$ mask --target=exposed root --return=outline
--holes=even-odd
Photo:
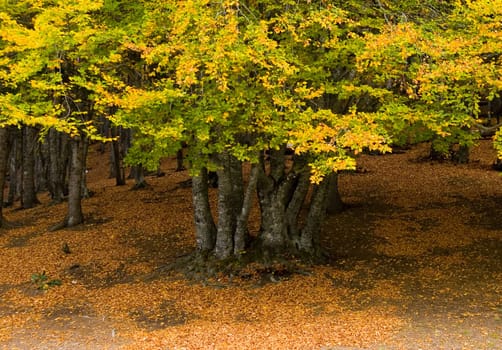
[[[178,272],[183,274],[187,279],[207,285],[217,287],[223,287],[234,284],[251,284],[255,286],[260,286],[270,283],[278,283],[296,274],[307,275],[311,273],[303,262],[291,256],[282,255],[278,255],[273,258],[267,255],[249,252],[236,256],[221,260],[208,253],[195,252],[181,257],[174,262],[159,268],[150,278],[154,278],[163,273],[168,272]]]

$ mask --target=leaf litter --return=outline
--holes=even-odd
[[[40,195],[42,204],[30,210],[6,209],[4,214],[14,228],[0,231],[0,348],[9,349],[401,349],[502,349],[502,228],[499,224],[502,200],[502,178],[489,167],[495,156],[486,139],[472,152],[470,165],[456,165],[426,161],[427,145],[419,145],[403,153],[380,156],[362,155],[359,164],[364,171],[340,176],[340,190],[347,207],[344,212],[328,218],[323,230],[323,243],[332,258],[326,265],[309,267],[309,274],[290,275],[262,284],[254,266],[249,267],[247,280],[216,279],[210,283],[194,283],[173,272],[166,272],[163,267],[191,251],[194,245],[190,189],[178,185],[189,178],[186,172],[175,172],[175,160],[169,159],[162,164],[166,177],[148,177],[149,188],[131,191],[132,184],[118,187],[107,176],[108,169],[103,157],[93,148],[89,161],[88,185],[95,195],[83,202],[87,223],[76,228],[51,232],[47,229],[64,217],[65,205],[51,205],[48,196]],[[39,290],[30,280],[30,276],[42,273],[50,279],[61,281],[61,285]],[[216,190],[211,190],[211,201],[216,202]],[[255,209],[253,223],[258,222]]]

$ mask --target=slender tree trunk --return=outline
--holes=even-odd
[[[206,254],[214,250],[216,239],[216,226],[213,219],[210,206],[208,191],[207,169],[204,168],[199,175],[192,178],[192,196],[194,208],[195,233],[196,239],[196,251],[199,253]]]
[[[177,171],[177,172],[185,170],[185,168],[183,164],[184,158],[183,152],[183,148],[181,148],[177,151],[176,156],[177,165],[175,171]]]
[[[22,134],[19,129],[14,129],[11,149],[9,163],[9,189],[7,201],[8,205],[12,205],[19,199],[21,195],[22,179]]]
[[[340,213],[343,209],[343,202],[340,195],[339,191],[338,182],[338,173],[333,173],[327,178],[329,179],[327,199],[327,213],[331,215],[332,214]]]
[[[22,176],[22,195],[21,200],[23,209],[33,208],[37,203],[35,187],[35,160],[36,138],[37,132],[35,128],[27,126],[23,127],[23,158],[22,165],[23,169]]]
[[[7,171],[7,167],[9,155],[8,138],[8,130],[5,128],[0,128],[0,227],[4,226],[4,220],[2,210],[3,212],[4,200],[4,194],[5,176]]]
[[[109,135],[110,125],[111,123],[109,119],[103,116],[100,116],[99,119],[100,130],[100,134],[104,137],[108,137]],[[99,146],[99,152],[104,155],[106,148],[106,144],[105,142],[101,142]]]
[[[68,153],[65,149],[67,146],[66,136],[64,136],[59,132],[54,129],[50,129],[48,134],[49,152],[49,187],[53,203],[61,203],[64,198],[64,193],[66,173],[66,166]]]
[[[469,163],[470,149],[468,146],[464,145],[458,145],[457,147],[452,149],[450,153],[451,153],[451,157],[453,162],[457,164],[465,164]]]
[[[37,193],[48,190],[49,182],[49,146],[46,138],[43,142],[39,142],[38,145],[35,160],[35,192]]]
[[[71,148],[71,159],[70,168],[69,185],[68,206],[67,215],[65,221],[65,225],[68,227],[79,225],[83,222],[83,216],[81,204],[81,199],[82,173],[85,166],[85,161],[83,153],[85,139],[78,138],[72,138],[70,142]]]
[[[112,147],[112,174],[116,180],[116,186],[121,186],[126,184],[125,178],[125,174],[124,169],[122,165],[122,160],[120,148],[120,142],[117,140],[112,140]],[[117,127],[113,125],[110,129],[111,133],[111,137],[113,138],[117,137]]]
[[[132,167],[131,168],[131,174],[133,175],[135,182],[133,189],[141,189],[147,187],[148,185],[144,176],[144,168],[141,163],[137,165]]]
[[[85,137],[82,146],[82,150],[81,150],[83,162],[82,170],[81,191],[81,197],[84,198],[90,198],[91,194],[87,186],[87,170],[86,163],[89,146],[89,142],[87,137]]]

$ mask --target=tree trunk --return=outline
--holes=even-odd
[[[121,186],[126,184],[124,167],[122,165],[122,160],[120,148],[120,144],[119,140],[112,140],[112,158],[111,156],[112,163],[112,170],[111,174],[116,180],[116,186]],[[113,138],[117,137],[117,127],[113,125],[110,129],[111,133],[111,137]]]
[[[224,259],[230,257],[234,251],[234,236],[237,226],[237,219],[241,211],[243,202],[243,190],[242,163],[232,156],[225,152],[218,156],[221,168],[217,171],[218,177],[218,218],[217,233],[215,251],[215,256],[219,259]]]
[[[266,174],[264,165],[260,166],[260,170],[257,189],[261,213],[261,225],[259,239],[259,245],[267,255],[274,255],[288,250],[290,241],[288,235],[286,215],[286,201],[290,194],[291,186],[294,179],[294,175],[282,176],[283,173],[277,167],[280,163],[274,162],[272,152],[271,153],[271,161],[269,175]],[[282,167],[285,167],[283,162]]]
[[[131,167],[131,175],[133,175],[135,181],[135,185],[133,187],[135,190],[144,188],[148,186],[148,185],[144,176],[144,169],[142,165],[143,164],[138,164],[138,165]]]
[[[338,180],[338,173],[333,173],[328,176],[329,181],[328,188],[327,209],[327,213],[331,215],[341,212],[343,209],[343,202],[340,195],[339,191]]]
[[[37,193],[48,190],[49,180],[49,146],[45,139],[44,142],[40,142],[36,145],[38,145],[35,160],[35,192]]]
[[[81,198],[90,198],[91,194],[87,186],[87,171],[86,163],[89,146],[89,142],[87,138],[85,136],[81,151],[83,162],[82,170],[81,191]]]
[[[54,203],[61,203],[64,198],[65,188],[66,170],[68,153],[67,149],[68,145],[67,141],[67,137],[54,129],[50,129],[48,134],[49,152],[49,188],[53,204]]]
[[[17,129],[13,129],[13,136],[11,149],[9,163],[8,165],[9,169],[9,189],[7,201],[8,205],[12,205],[19,199],[21,195],[22,179],[22,133]]]
[[[4,199],[4,193],[5,177],[7,170],[8,159],[9,155],[8,138],[8,130],[5,128],[0,128],[0,228],[4,225],[3,211]]]
[[[65,226],[70,227],[78,225],[83,222],[83,216],[81,204],[81,198],[82,174],[85,167],[85,161],[83,152],[84,148],[84,143],[88,140],[78,137],[71,139],[70,143],[71,147],[71,159],[70,168],[69,185],[68,206],[67,215],[65,221]]]
[[[288,235],[295,249],[295,250],[299,250],[301,233],[299,225],[300,212],[304,203],[310,187],[310,182],[309,175],[308,171],[300,171],[296,176],[293,195],[292,194],[291,199],[289,202],[285,213],[286,217],[288,231]]]
[[[36,140],[37,132],[35,128],[27,126],[23,127],[23,136],[22,177],[22,190],[21,205],[23,209],[33,208],[38,202],[36,197],[35,184],[35,158]]]
[[[331,176],[327,176],[320,184],[315,186],[313,193],[307,218],[301,233],[300,244],[300,251],[305,253],[315,258],[320,257],[319,242],[319,236],[322,224],[326,215],[326,210],[329,191],[328,190],[332,180]]]
[[[185,170],[184,164],[184,159],[183,148],[181,148],[177,151],[176,156],[177,165],[175,171],[177,171],[177,172]]]
[[[465,164],[469,163],[470,149],[468,146],[464,145],[456,145],[456,147],[453,147],[451,151],[451,157],[453,162],[457,164]]]
[[[252,165],[250,173],[249,179],[243,200],[242,208],[237,219],[237,226],[235,231],[234,240],[234,255],[238,255],[245,251],[246,246],[250,240],[248,228],[248,220],[252,206],[258,180],[259,170],[257,165]]]
[[[216,240],[216,227],[212,215],[209,201],[208,188],[207,169],[203,168],[199,175],[192,178],[192,196],[194,208],[195,233],[196,239],[196,252],[205,254],[213,251]]]

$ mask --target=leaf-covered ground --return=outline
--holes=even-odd
[[[14,228],[0,231],[0,349],[376,349],[502,349],[502,176],[489,168],[495,156],[487,140],[472,152],[472,164],[457,166],[426,161],[426,144],[402,153],[380,156],[362,156],[358,173],[341,175],[341,192],[348,209],[329,219],[324,229],[323,245],[331,254],[330,263],[309,269],[310,273],[286,276],[279,283],[252,278],[247,281],[214,280],[204,284],[191,282],[162,268],[192,250],[193,242],[190,189],[179,185],[188,178],[186,172],[175,172],[172,159],[163,163],[164,177],[148,177],[149,189],[131,192],[131,185],[115,188],[113,179],[108,179],[107,157],[92,150],[89,167],[89,187],[96,194],[84,202],[86,224],[77,228],[51,232],[47,229],[64,217],[64,205],[50,205],[47,196],[39,196],[42,204],[31,210],[6,209],[4,214]],[[252,227],[258,228],[258,221],[253,218]]]

